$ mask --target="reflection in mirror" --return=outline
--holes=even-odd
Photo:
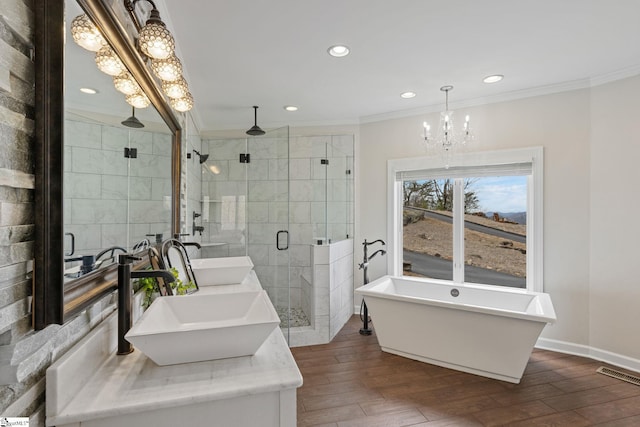
[[[64,163],[63,198],[65,243],[64,248],[65,282],[115,262],[118,254],[140,246],[147,239],[154,240],[171,237],[171,174],[172,134],[153,107],[135,110],[126,103],[123,95],[115,89],[113,77],[99,71],[94,59],[94,54],[72,42],[71,24],[76,17],[86,15],[74,0],[68,0],[66,6],[65,32],[65,86]]]
[[[173,239],[167,239],[162,245],[162,257],[165,267],[175,269],[177,273],[177,278],[185,287],[184,291],[188,293],[194,292],[199,289],[190,261],[186,248],[179,240]]]
[[[158,234],[161,240],[171,236],[171,134],[147,131],[143,129],[129,129],[91,120],[67,109],[65,116],[64,228],[65,236],[65,278],[76,278],[94,269],[114,262],[118,252],[130,251],[149,240],[154,242]]]
[[[35,47],[41,54],[36,56],[35,76],[36,158],[35,220],[36,224],[33,303],[33,324],[36,331],[54,323],[60,324],[89,307],[116,288],[117,266],[109,262],[123,250],[146,248],[161,235],[169,237],[180,230],[180,174],[182,126],[148,67],[138,52],[125,23],[127,14],[122,3],[98,0],[40,0],[34,6],[36,28]],[[131,107],[124,103],[123,95],[115,90],[112,78],[97,71],[93,53],[80,49],[68,34],[70,20],[84,12],[89,16],[150,100],[153,107],[136,111],[136,117],[146,125],[140,130],[121,125],[131,114]],[[97,89],[93,99],[79,91],[81,86]],[[133,268],[142,268],[148,261],[147,256]],[[126,148],[130,157],[124,158]]]

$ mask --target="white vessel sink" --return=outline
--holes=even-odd
[[[253,268],[253,264],[249,256],[241,256],[239,257],[229,257],[211,258],[195,259],[191,261],[191,266],[195,275],[198,286],[223,285],[241,283]]]
[[[253,355],[272,332],[279,325],[280,320],[265,290],[221,294],[158,297],[124,337],[158,365],[168,365],[243,356]]]

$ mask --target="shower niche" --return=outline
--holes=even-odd
[[[291,136],[287,127],[270,131],[262,136],[232,139],[203,139],[194,163],[207,156],[199,166],[201,170],[200,212],[193,225],[201,229],[201,257],[251,256],[257,276],[280,315],[283,331],[291,346],[328,342],[353,312],[353,176],[354,147],[353,135]]]

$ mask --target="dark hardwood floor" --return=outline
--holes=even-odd
[[[382,352],[375,336],[363,336],[358,333],[361,324],[358,316],[354,316],[330,344],[291,348],[304,379],[304,385],[297,391],[298,411],[298,426],[423,426],[427,427],[440,426],[640,426],[640,387],[595,372],[598,367],[607,365],[590,359],[542,350],[534,350],[520,384],[512,384],[447,369]]]

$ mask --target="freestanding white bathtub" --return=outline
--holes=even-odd
[[[382,351],[445,367],[513,383],[519,383],[534,345],[546,324],[554,322],[556,318],[553,306],[548,294],[508,288],[496,290],[480,285],[467,284],[459,285],[437,280],[408,277],[385,276],[355,290],[365,299]]]

